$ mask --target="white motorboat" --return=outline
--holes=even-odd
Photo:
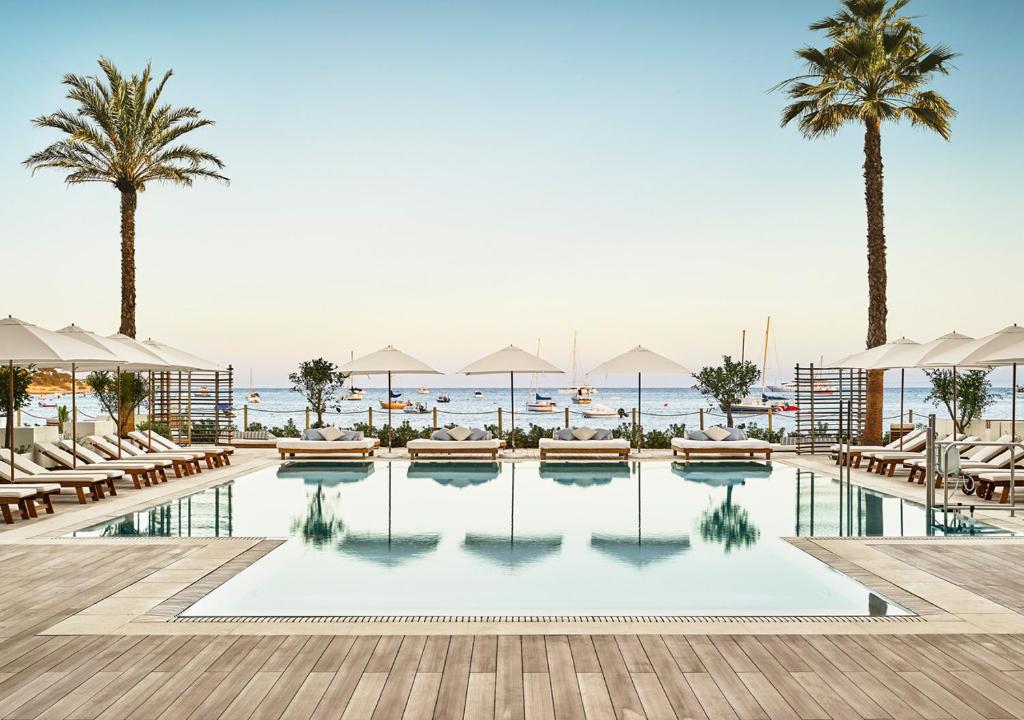
[[[483,399],[484,395],[482,391],[478,390],[474,392],[474,398],[477,399]]]
[[[421,386],[421,387],[418,392],[422,395],[427,395],[431,392],[429,388],[425,386]]]
[[[620,417],[625,415],[624,411],[619,411],[605,405],[592,405],[581,412],[585,418],[588,418]]]
[[[404,407],[403,412],[409,414],[427,414],[431,411],[423,402],[418,402],[414,404],[410,403]]]
[[[251,405],[259,405],[262,401],[260,394],[255,391],[253,391],[248,394],[247,399],[247,403]]]

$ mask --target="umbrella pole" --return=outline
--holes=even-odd
[[[904,422],[904,398],[905,376],[905,368],[901,368],[901,383],[900,406],[900,451],[903,452],[903,437],[905,433],[905,430],[903,426]]]
[[[7,436],[10,440],[10,447],[6,450],[10,450],[10,479],[14,480],[14,362],[12,358],[7,365],[7,383],[9,392],[7,407]],[[1014,391],[1018,389],[1015,386]]]
[[[1016,427],[1016,422],[1017,412],[1016,408],[1017,384],[1017,364],[1013,362],[1012,369],[1011,400],[1011,442],[1017,442]]]
[[[953,440],[956,441],[959,433],[959,429],[957,419],[957,377],[956,366],[952,366],[952,395],[953,423],[954,427]]]
[[[515,452],[515,412],[514,389],[514,372],[510,372],[510,387],[511,425],[511,450]]]
[[[118,440],[117,445],[118,459],[122,459],[122,452],[120,440],[123,429],[122,424],[123,413],[121,387],[121,368],[119,364],[116,369],[116,389],[117,397],[115,427],[115,435]]]
[[[637,395],[638,399],[637,404],[637,435],[638,455],[642,450],[643,437],[642,422],[642,384],[641,380],[642,374],[638,371],[637,388]]]
[[[72,458],[72,469],[77,468],[77,406],[76,371],[76,365],[72,362],[71,369],[72,399],[72,413],[71,417],[72,427],[72,443],[73,447]]]
[[[393,401],[391,393],[392,393],[392,376],[390,370],[388,373],[388,395],[387,399],[388,413],[388,434],[389,454],[392,450],[393,435],[392,428],[392,405]]]

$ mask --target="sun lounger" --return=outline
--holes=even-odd
[[[36,475],[32,475],[11,467],[8,458],[4,457],[0,462],[0,483],[33,485],[41,483],[51,483],[60,486],[60,488],[74,491],[80,504],[88,503],[86,492],[95,502],[105,497],[105,491],[109,491],[111,495],[116,495],[116,490],[111,479],[104,475],[54,472],[50,471]]]
[[[692,440],[678,437],[671,440],[671,445],[673,456],[677,456],[681,453],[686,461],[690,461],[691,455],[710,455],[723,457],[732,456],[754,457],[756,455],[764,455],[765,460],[771,461],[772,445],[766,441],[753,439],[741,440]]]
[[[919,428],[903,436],[901,446],[901,439],[897,439],[884,446],[858,445],[852,445],[848,448],[845,444],[835,444],[830,447],[830,452],[837,464],[843,464],[847,454],[854,467],[860,467],[862,455],[866,452],[904,451],[911,452],[918,452],[924,448],[926,441],[926,429]]]
[[[472,440],[448,440],[416,439],[408,442],[406,447],[412,460],[423,456],[446,455],[482,455],[489,456],[492,461],[497,459],[497,454],[499,450],[505,447],[504,441],[496,439]]]
[[[120,461],[108,461],[82,444],[75,445],[69,441],[61,440],[58,445],[46,442],[37,442],[35,446],[39,453],[59,466],[65,471],[75,472],[79,471],[105,473],[113,479],[121,479],[127,475],[136,489],[154,484],[166,479],[166,474],[156,464],[130,460]],[[20,467],[24,471],[33,472],[27,467]],[[73,455],[79,459],[76,464]]]
[[[993,470],[978,472],[976,471],[969,473],[974,479],[976,484],[975,493],[980,500],[991,500],[997,487],[1002,489],[998,501],[1003,504],[1010,500],[1010,490],[1011,474],[1008,470]],[[1017,467],[1013,476],[1013,484],[1017,487],[1024,487],[1024,467]]]
[[[631,451],[629,440],[621,438],[611,438],[604,440],[564,440],[549,438],[541,438],[539,442],[540,459],[543,460],[550,456],[567,455],[600,456],[613,455],[611,456],[626,458]]]
[[[319,440],[306,440],[295,438],[282,438],[277,441],[276,446],[282,460],[299,455],[316,455],[320,456],[333,455],[339,455],[369,457],[380,444],[377,438],[366,438],[362,440],[333,441]]]
[[[208,456],[216,457],[224,464],[230,464],[229,456],[235,452],[235,448],[230,445],[191,444],[183,446],[156,432],[151,432],[134,431],[145,437],[147,446],[151,435],[154,447],[152,449],[156,451],[164,450],[169,451],[199,451],[206,452]]]
[[[92,435],[85,439],[101,454],[110,459],[118,459],[118,445],[120,445],[122,458],[150,460],[170,460],[176,477],[202,472],[199,460],[194,453],[187,456],[175,454],[164,454],[148,453],[130,443],[112,436],[98,436]]]
[[[34,488],[0,484],[0,512],[5,523],[11,524],[15,523],[11,507],[17,508],[22,519],[28,519],[34,516],[35,510],[34,505],[37,492]]]
[[[867,452],[862,453],[861,458],[868,460],[867,471],[882,475],[887,473],[892,478],[896,467],[909,460],[921,460],[925,459],[924,450],[927,443],[926,438],[918,450],[897,452],[888,450]],[[943,438],[938,442],[949,442],[954,438],[952,433]],[[960,435],[958,439],[963,440],[966,436]]]
[[[979,445],[962,456],[960,467],[964,469],[997,469],[1008,467],[1011,455],[1010,451],[1000,445]],[[912,482],[916,480],[918,484],[924,484],[927,464],[926,459],[915,459],[902,462],[904,467],[910,470],[907,482]],[[1005,443],[1009,441],[1010,435],[1004,435],[994,442]]]
[[[157,433],[152,434],[152,444],[150,444],[148,432],[132,431],[128,433],[130,439],[143,449],[152,452],[160,453],[177,452],[202,454],[209,469],[213,469],[230,463],[227,449],[191,446],[187,448],[178,446],[170,448],[171,443],[165,440]]]

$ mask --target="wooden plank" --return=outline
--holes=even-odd
[[[585,673],[577,673],[577,680],[580,690],[585,715],[588,720],[617,720],[603,676],[600,672],[587,672]]]
[[[70,716],[71,712],[105,687],[121,674],[120,673],[99,671],[93,674],[87,683],[81,684],[65,693],[59,700],[34,715],[35,720],[60,720]]]
[[[158,720],[180,720],[190,717],[193,713],[227,677],[228,673],[221,671],[207,671],[183,693],[169,705],[159,717]]]
[[[617,716],[624,717],[629,715],[642,716],[644,711],[615,639],[611,636],[603,635],[595,635],[592,639],[602,670],[610,697]]]
[[[710,720],[737,720],[737,716],[730,703],[709,673],[702,672],[698,673],[685,673],[684,677]]]
[[[655,673],[631,673],[634,686],[644,709],[645,715],[638,717],[645,717],[651,720],[675,720],[676,714]]]
[[[731,637],[718,635],[708,636],[712,643],[735,673],[752,672],[757,672],[757,667]]]
[[[434,720],[462,720],[465,711],[466,691],[468,683],[473,641],[472,636],[454,636],[450,642],[435,708]]]
[[[526,672],[523,677],[524,691],[524,712],[525,720],[554,720],[555,716],[549,676],[545,673]]]
[[[798,716],[806,720],[828,719],[829,715],[800,684],[765,647],[757,636],[747,635],[732,638],[777,691],[782,695]],[[748,688],[756,696],[748,683]]]
[[[522,644],[520,636],[503,635],[498,637],[497,644],[495,702],[495,717],[499,720],[524,720],[525,715],[524,702]]]
[[[470,669],[471,673],[494,673],[496,669],[497,647],[497,636],[493,635],[478,635],[474,637],[473,650]]]
[[[367,720],[371,718],[387,678],[387,673],[363,673],[342,716],[342,720]]]
[[[984,716],[951,692],[937,683],[930,677],[922,672],[914,671],[910,672],[900,672],[899,675],[932,699],[941,707],[947,710],[951,715],[959,720],[982,720]]]
[[[633,673],[649,673],[653,672],[653,668],[650,663],[637,636],[633,635],[615,635],[615,639],[628,672]]]
[[[236,696],[220,716],[220,720],[247,720],[267,695],[281,676],[282,671],[260,671],[255,673],[246,685]]]
[[[753,696],[712,642],[705,636],[696,636],[689,638],[691,646],[741,720],[767,720],[767,715]]]
[[[429,720],[433,717],[441,680],[441,673],[416,673],[402,720]]]
[[[685,674],[690,673],[702,673],[706,672],[705,667],[691,647],[686,637],[681,635],[663,635],[662,638],[672,655],[680,671]]]
[[[404,711],[426,641],[425,636],[408,636],[404,637],[376,707],[373,717],[382,720],[401,717]]]
[[[379,638],[375,636],[360,636],[356,640],[313,714],[312,720],[333,720],[342,714],[350,701]]]
[[[583,707],[567,636],[546,636],[546,643],[549,671],[549,677],[555,714],[558,719],[584,720]]]
[[[771,720],[800,720],[800,717],[786,701],[780,693],[762,673],[756,672],[742,672],[736,673],[757,702]]]
[[[403,637],[399,635],[385,635],[380,638],[371,656],[366,668],[366,673],[388,673],[391,669],[403,641]]]
[[[577,673],[600,673],[600,664],[595,651],[591,637],[588,635],[569,635],[568,638],[574,666]]]
[[[438,636],[431,636],[427,638],[422,655],[418,672],[423,673],[442,673],[447,655],[450,642],[450,636],[444,635]]]
[[[524,635],[521,639],[523,673],[548,673],[547,654],[544,637],[537,635]]]
[[[284,711],[281,715],[281,720],[309,720],[324,696],[334,676],[334,672],[322,672],[312,671],[305,679]]]
[[[284,670],[270,691],[251,715],[251,720],[277,720],[289,705],[330,643],[330,638],[326,636],[309,637],[301,648]],[[265,665],[263,671],[268,670]]]
[[[704,710],[684,676],[676,664],[662,636],[652,635],[644,635],[639,638],[671,705],[679,717],[700,720],[706,717]]]
[[[331,639],[330,643],[313,668],[313,672],[320,673],[333,673],[338,671],[355,641],[355,637],[351,636],[336,636]]]
[[[169,677],[156,691],[129,716],[129,720],[146,720],[158,716],[207,671],[223,653],[231,647],[235,639],[234,637],[204,637],[205,647],[175,673],[168,673]],[[158,667],[167,667],[168,663],[164,662]]]
[[[493,720],[495,708],[495,676],[493,672],[471,672],[467,688],[466,701],[464,716],[465,720]]]
[[[799,683],[814,700],[818,704],[824,709],[828,717],[838,720],[861,720],[863,716],[852,708],[840,695],[836,693],[823,678],[813,671],[792,672],[793,679]],[[874,715],[874,717],[884,717],[884,715]]]
[[[196,718],[220,717],[235,700],[235,699],[250,682],[266,662],[285,641],[285,637],[266,636],[262,638],[249,654],[239,662],[235,668],[225,676],[223,682],[214,689],[194,712]]]
[[[890,716],[897,720],[920,720],[923,716],[907,703],[898,697],[868,671],[852,671],[844,674]]]
[[[889,715],[845,675],[833,665],[811,645],[805,637],[788,637],[784,639],[810,667],[815,667],[814,676],[823,680],[823,686],[833,691],[860,716],[867,720],[886,719]],[[801,684],[810,692],[813,679],[809,677],[804,677],[804,673],[799,673]],[[811,694],[817,701],[818,697],[813,691]],[[823,707],[828,708],[819,700]]]

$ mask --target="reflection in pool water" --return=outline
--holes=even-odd
[[[76,535],[227,535],[285,537],[288,541],[188,609],[187,615],[639,615],[902,614],[906,612],[792,546],[782,538],[795,535],[922,535],[928,532],[922,507],[785,466],[756,463],[639,463],[297,462],[261,471],[236,481],[80,531]],[[973,532],[994,532],[980,524]]]

